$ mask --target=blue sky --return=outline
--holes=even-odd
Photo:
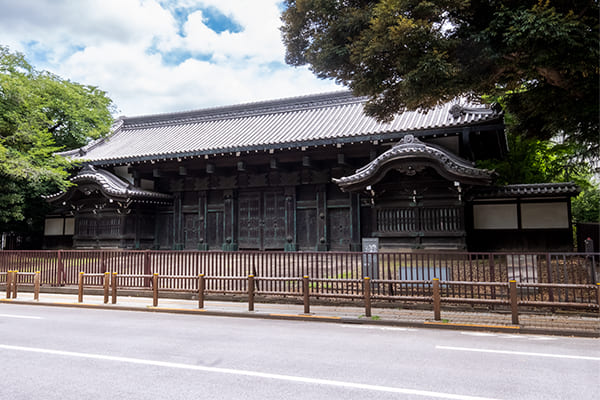
[[[330,81],[319,80],[306,68],[293,68],[284,63],[285,52],[279,30],[282,3],[275,0],[0,0],[0,44],[9,46],[11,50],[23,52],[28,60],[37,68],[47,70],[74,81],[100,87],[113,99],[121,115],[135,115],[185,110],[302,95],[343,89]]]

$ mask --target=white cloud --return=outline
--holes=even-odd
[[[0,43],[25,53],[30,62],[39,69],[46,69],[77,82],[95,85],[106,91],[124,115],[133,115],[184,110],[314,93],[340,89],[331,82],[318,80],[305,68],[283,67],[284,47],[281,41],[278,0],[181,0],[177,1],[141,0],[0,0]],[[211,29],[204,13],[210,6],[241,27],[234,32],[226,30],[218,33]],[[187,21],[180,26],[181,14],[175,16],[175,10],[188,9]]]

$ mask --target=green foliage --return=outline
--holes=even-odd
[[[477,162],[478,167],[495,170],[499,175],[496,184],[509,184],[551,182],[564,182],[573,181],[585,187],[592,172],[589,164],[573,156],[576,152],[572,145],[556,143],[546,140],[540,140],[513,133],[509,130],[507,137],[510,152],[503,160],[482,160]]]
[[[96,88],[71,82],[49,73],[36,71],[19,53],[10,53],[7,47],[0,46],[0,205],[0,230],[28,230],[35,226],[46,211],[46,207],[40,196],[65,188],[69,185],[68,176],[69,161],[54,152],[80,147],[92,138],[96,138],[108,133],[112,122],[110,111],[111,101],[104,93]]]
[[[321,78],[332,78],[352,89],[355,94],[369,96],[367,112],[381,120],[389,119],[393,113],[406,109],[426,109],[460,96],[503,95],[505,109],[513,115],[516,129],[528,137],[546,140],[561,132],[568,144],[580,144],[587,157],[598,158],[599,102],[599,72],[600,46],[598,1],[592,0],[513,0],[491,1],[444,0],[328,0],[286,0],[286,8],[282,15],[282,35],[287,48],[286,61],[292,65],[307,65]]]
[[[591,186],[584,189],[576,198],[572,199],[572,214],[574,222],[600,222],[600,187],[596,186]]]

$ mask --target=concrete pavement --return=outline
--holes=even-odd
[[[198,301],[187,298],[160,298],[157,307],[153,307],[152,297],[138,297],[142,293],[126,292],[132,295],[119,295],[116,304],[104,303],[102,294],[84,294],[83,302],[79,303],[76,289],[63,287],[63,293],[41,293],[39,302],[34,300],[33,293],[20,291],[17,299],[0,299],[0,303],[25,304],[35,304],[47,306],[82,307],[153,312],[162,312],[187,314],[228,316],[252,318],[299,320],[308,320],[325,322],[420,327],[428,328],[490,331],[514,333],[545,334],[590,337],[600,337],[600,315],[563,313],[559,314],[536,314],[520,313],[518,325],[513,325],[510,313],[492,312],[474,312],[447,310],[442,309],[441,321],[435,321],[432,309],[379,308],[372,307],[372,317],[366,317],[364,307],[329,305],[311,305],[309,314],[305,314],[303,304],[255,303],[253,311],[248,311],[248,302],[205,300],[203,309],[198,309]]]

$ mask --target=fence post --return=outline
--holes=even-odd
[[[203,274],[199,274],[198,287],[198,302],[199,309],[203,309],[204,307],[204,301],[205,281],[205,275]]]
[[[494,255],[490,252],[488,255],[490,270],[491,280],[492,282],[496,282],[495,272],[495,268]],[[493,286],[489,289],[491,289],[491,297],[492,299],[496,299],[496,288],[497,287]]]
[[[599,307],[599,313],[600,311],[600,283],[596,283],[597,287],[597,303]]]
[[[18,270],[13,270],[12,289],[12,298],[15,299],[17,298],[18,290]]]
[[[363,282],[363,289],[365,308],[365,313],[366,317],[371,317],[372,313],[371,312],[371,286],[370,277],[364,277]]]
[[[64,267],[62,257],[62,250],[58,250],[57,259],[57,280],[56,285],[60,287],[64,279]]]
[[[248,311],[254,311],[254,275],[248,275]]]
[[[11,298],[12,292],[12,270],[8,270],[7,272],[6,279],[6,298],[9,299]]]
[[[441,304],[440,285],[439,278],[433,278],[432,282],[433,290],[433,298],[434,316],[434,320],[438,321],[441,320]]]
[[[116,304],[117,302],[117,272],[113,272],[111,277],[112,295],[112,304]]]
[[[553,283],[552,270],[551,261],[552,263],[551,257],[549,253],[546,253],[547,272],[548,276],[548,283]],[[552,287],[549,287],[549,300],[550,302],[554,302],[554,291]],[[559,291],[559,295],[560,297],[560,293]],[[554,308],[551,309],[554,310]],[[560,278],[559,281],[560,283]]]
[[[305,315],[310,313],[309,292],[309,276],[304,274],[302,282],[303,286],[303,295],[304,311]]]
[[[154,273],[152,278],[153,288],[153,307],[157,307],[158,305],[158,291],[159,279],[159,275],[158,273]]]
[[[144,275],[151,275],[151,263],[149,250],[145,250],[144,253]],[[146,277],[143,279],[145,280],[144,284],[145,288],[150,286],[150,278]]]
[[[104,288],[104,304],[107,304],[109,300],[109,292],[110,278],[110,274],[109,272],[105,272],[104,275],[103,290]]]
[[[40,271],[36,271],[34,277],[34,299],[35,301],[39,301],[40,285],[40,280],[41,282],[40,275]]]
[[[517,325],[519,324],[518,313],[518,309],[517,288],[517,284],[516,280],[510,280],[509,285],[509,290],[510,300],[512,319],[512,324]]]
[[[78,302],[81,303],[83,302],[83,288],[84,272],[82,271],[79,272],[78,283]]]

